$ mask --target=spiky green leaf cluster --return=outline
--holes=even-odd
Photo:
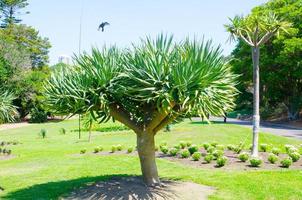
[[[178,43],[174,42],[172,36],[160,35],[155,39],[147,38],[129,49],[118,50],[114,47],[109,49],[105,48],[101,51],[93,48],[92,55],[85,54],[76,58],[78,66],[72,69],[67,69],[53,75],[45,86],[48,103],[52,111],[59,114],[82,113],[89,111],[95,111],[98,118],[105,120],[110,117],[109,104],[116,104],[121,106],[130,113],[132,118],[138,121],[143,121],[148,114],[157,111],[184,116],[213,114],[211,115],[224,115],[225,111],[231,109],[234,105],[234,98],[236,94],[235,81],[236,76],[231,73],[228,63],[221,54],[220,48],[214,48],[211,41],[186,40]]]
[[[15,120],[15,119],[18,115],[17,109],[16,108],[12,103],[15,98],[13,94],[7,91],[0,91],[0,124],[3,123],[7,122],[11,122]]]

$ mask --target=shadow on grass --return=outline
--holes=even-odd
[[[133,177],[128,175],[122,174],[119,174],[115,175],[108,175],[92,177],[86,177],[77,179],[62,181],[55,182],[51,182],[35,185],[9,193],[1,198],[1,200],[30,200],[35,200],[37,199],[42,200],[55,199],[60,199],[63,195],[67,195],[73,191],[85,186],[90,185],[96,182],[108,180],[114,178],[131,177]]]
[[[197,124],[206,125],[211,124],[205,121],[192,121],[191,124]],[[212,125],[213,124],[227,124],[221,121],[210,121]]]
[[[102,176],[81,178],[72,180],[45,183],[31,186],[8,194],[1,199],[6,200],[11,199],[16,200],[61,199],[69,200],[78,199],[96,200],[101,199],[111,200],[120,199],[156,199],[159,197],[162,199],[179,199],[171,187],[180,186],[180,182],[171,181],[165,179],[161,181],[165,187],[146,187],[141,176],[128,175],[122,174],[115,175],[106,175]]]

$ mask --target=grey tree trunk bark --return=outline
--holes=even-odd
[[[260,51],[259,47],[254,47],[252,48],[253,66],[253,92],[254,90],[253,99],[253,139],[252,156],[254,157],[258,157],[258,143],[259,131],[260,121],[259,106],[260,102],[259,97],[259,88],[260,82],[259,67],[259,63]]]
[[[137,136],[137,146],[143,177],[145,184],[149,186],[153,186],[160,185],[160,180],[159,180],[157,168],[155,158],[155,148],[154,133],[144,132],[142,133],[138,133]]]

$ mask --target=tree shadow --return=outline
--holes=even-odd
[[[203,125],[216,124],[227,124],[222,121],[210,121],[210,123],[209,123],[205,121],[192,121],[191,124],[199,124]]]
[[[32,199],[30,200],[41,199],[84,199],[95,200],[104,199],[108,200],[123,199],[154,199],[158,198],[165,199],[178,199],[174,191],[169,189],[174,186],[181,183],[163,180],[162,182],[165,187],[146,187],[141,176],[133,176],[122,174],[116,175],[108,175],[102,176],[81,178],[72,180],[45,183],[36,185],[13,192],[9,193],[1,199],[6,200],[10,199],[19,200],[25,200]]]

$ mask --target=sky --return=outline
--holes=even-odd
[[[120,47],[129,47],[131,43],[135,43],[146,36],[150,36],[154,37],[160,33],[173,34],[176,40],[181,40],[188,36],[208,39],[212,39],[215,45],[221,45],[224,55],[228,55],[234,47],[234,44],[227,42],[228,34],[225,30],[223,25],[228,23],[228,17],[232,17],[238,14],[248,14],[253,7],[267,2],[267,0],[126,0],[29,0],[29,6],[25,9],[31,13],[22,17],[24,23],[30,25],[39,30],[41,36],[49,38],[52,45],[50,52],[50,64],[54,64],[58,62],[58,56],[63,55],[72,56],[79,53],[80,23],[82,20],[81,52],[85,51],[89,52],[92,46],[100,48],[105,45],[116,45]],[[105,31],[101,32],[97,30],[99,24],[104,21],[108,21],[110,26],[105,27]]]

